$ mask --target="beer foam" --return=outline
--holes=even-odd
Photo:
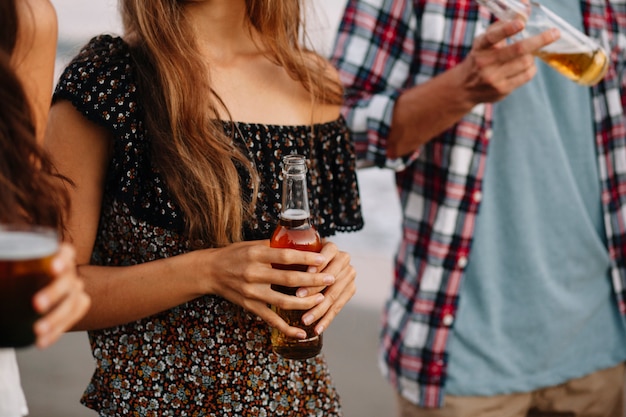
[[[36,259],[46,257],[56,252],[59,245],[57,238],[53,233],[47,234],[41,234],[25,231],[18,231],[0,230],[0,260],[21,260]]]
[[[307,211],[300,209],[288,209],[281,213],[281,217],[284,219],[289,220],[301,220],[306,219],[309,217],[309,213]]]

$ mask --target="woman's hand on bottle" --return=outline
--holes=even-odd
[[[296,294],[300,297],[304,297],[321,292],[324,294],[324,300],[309,311],[302,318],[303,324],[309,325],[319,320],[315,328],[316,334],[321,334],[329,325],[339,312],[347,303],[356,292],[356,271],[352,265],[350,255],[346,252],[340,251],[334,243],[330,242],[325,242],[323,249],[320,253],[329,261],[319,267],[310,267],[308,272],[320,272],[334,276],[335,280],[334,284],[326,287],[303,287],[299,288]]]
[[[36,336],[36,343],[39,348],[45,348],[57,341],[62,334],[67,331],[82,318],[87,311],[91,303],[90,298],[84,291],[84,284],[77,274],[75,252],[71,245],[63,243],[60,248],[59,252],[52,262],[52,270],[54,277],[51,283],[36,293],[33,300],[34,309],[43,316],[35,324],[34,329]]]
[[[324,288],[335,283],[336,277],[341,271],[334,259],[336,250],[326,249],[319,253],[287,249],[269,248],[269,241],[248,241],[232,244],[223,248],[202,251],[208,256],[203,256],[205,272],[201,275],[213,277],[208,283],[204,293],[218,295],[244,308],[260,317],[271,326],[293,338],[306,338],[306,333],[302,329],[288,325],[278,314],[271,310],[270,305],[274,305],[286,310],[311,310],[321,304],[326,302],[327,296],[318,291],[302,296],[296,296],[284,294],[271,288],[271,284],[298,288],[303,287]],[[271,264],[294,265],[307,265],[321,271],[316,273],[274,269]],[[330,306],[320,309],[328,312]],[[338,297],[335,291],[331,297]]]

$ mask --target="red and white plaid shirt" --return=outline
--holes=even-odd
[[[480,201],[484,170],[492,127],[492,104],[478,105],[454,126],[402,161],[389,161],[386,156],[386,143],[396,99],[404,89],[423,82],[459,64],[470,51],[474,37],[482,32],[494,18],[474,0],[349,0],[340,28],[332,59],[347,90],[345,115],[352,130],[359,159],[378,166],[394,168],[403,212],[403,238],[396,257],[395,280],[392,296],[386,305],[380,353],[381,366],[385,375],[404,397],[423,407],[441,406],[448,360],[446,346],[457,311],[459,287],[467,264]],[[626,120],[624,114],[626,103],[626,0],[580,0],[586,33],[601,42],[610,53],[611,65],[604,80],[592,89],[594,123],[599,172],[602,183],[602,202],[612,268],[613,286],[621,312],[626,316]]]

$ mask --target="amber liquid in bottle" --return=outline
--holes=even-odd
[[[278,225],[270,241],[270,247],[285,248],[315,252],[320,252],[322,248],[322,241],[315,227],[311,224],[307,198],[305,175],[306,169],[303,158],[293,161],[297,156],[290,156],[285,159],[283,194],[283,208],[281,212]],[[271,307],[278,314],[291,326],[301,328],[306,331],[307,335],[306,339],[297,339],[288,337],[273,327],[271,331],[271,340],[273,351],[285,358],[302,360],[315,356],[320,353],[324,339],[314,331],[316,323],[306,326],[302,323],[302,318],[306,311],[302,310],[285,310],[276,306]],[[308,265],[288,265],[272,264],[274,268],[284,270],[307,271]],[[298,288],[272,285],[274,290],[290,295],[295,295]],[[295,163],[295,173],[289,169]]]

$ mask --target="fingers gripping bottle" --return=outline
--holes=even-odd
[[[282,205],[278,225],[274,232],[270,242],[270,247],[281,248],[288,248],[307,251],[320,252],[322,248],[322,242],[318,232],[311,223],[308,199],[306,176],[307,172],[306,159],[300,155],[290,155],[283,158],[283,174]],[[271,331],[271,341],[274,352],[288,359],[305,359],[316,356],[322,349],[322,335],[317,335],[314,329],[316,323],[306,326],[302,323],[303,310],[285,310],[275,306],[271,307],[278,314],[291,326],[302,328],[306,331],[307,335],[306,339],[296,339],[288,337],[273,327]],[[274,268],[283,270],[306,271],[309,266],[303,265],[281,265],[273,264]],[[291,295],[295,295],[297,288],[273,285],[274,290]]]

